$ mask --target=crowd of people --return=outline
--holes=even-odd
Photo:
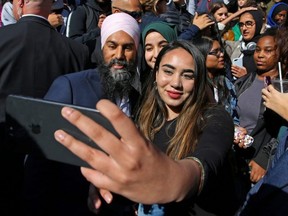
[[[0,183],[0,208],[4,212],[30,216],[51,215],[88,216],[92,215],[121,216],[217,215],[221,216],[278,215],[288,214],[288,177],[287,157],[288,137],[288,88],[281,92],[266,80],[288,79],[288,4],[284,1],[268,1],[240,0],[234,1],[146,0],[14,0],[0,2],[0,111],[1,169],[3,173]],[[86,145],[63,130],[55,130],[55,139],[76,155],[89,164],[90,168],[77,166],[50,160],[32,151],[30,147],[36,144],[10,126],[5,114],[5,102],[10,93],[96,109],[113,124],[120,137],[115,136],[100,125],[73,108],[63,107],[61,116],[78,128],[99,146],[101,150]]]

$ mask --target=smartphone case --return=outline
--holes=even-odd
[[[232,65],[235,65],[239,67],[243,67],[243,57],[238,57],[240,58],[234,58],[232,61]]]
[[[73,165],[89,167],[89,165],[74,154],[61,144],[56,141],[54,137],[54,132],[59,129],[61,129],[67,132],[79,140],[95,148],[100,149],[99,146],[77,128],[66,120],[61,115],[61,109],[65,106],[73,107],[92,119],[98,123],[118,137],[119,135],[108,120],[97,111],[98,110],[60,103],[34,98],[15,95],[9,95],[6,102],[6,117],[9,139],[13,140],[13,143],[17,143],[17,145],[22,145],[22,143],[29,143],[29,152],[41,155],[48,159]]]

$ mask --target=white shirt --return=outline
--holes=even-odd
[[[119,108],[129,117],[131,116],[131,110],[130,101],[128,96],[124,96],[123,98],[117,97],[116,99],[116,103]]]
[[[14,19],[13,10],[13,4],[10,2],[6,2],[3,6],[2,11],[1,18],[3,25],[3,26],[16,23],[17,22],[15,18]]]

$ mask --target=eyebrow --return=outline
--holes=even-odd
[[[123,46],[129,46],[127,45],[131,46],[134,46],[134,42],[130,42],[124,43],[123,44],[118,42],[114,40],[107,40],[106,42],[107,44],[111,43],[118,46],[120,45]]]
[[[278,48],[276,44],[274,45],[266,45],[262,46],[264,50],[265,49],[269,48],[276,49]],[[257,44],[256,48],[260,48],[259,44],[258,46]]]
[[[183,72],[190,72],[194,74],[196,72],[194,70],[190,69],[184,69]]]
[[[192,69],[183,69],[182,72],[189,72],[194,73],[196,72]],[[165,64],[161,66],[164,67],[162,66],[168,67],[172,69],[176,69],[173,65],[167,64]]]
[[[158,41],[160,42],[156,44],[170,43],[166,40],[164,39],[160,41]],[[153,45],[151,43],[147,43],[146,42],[145,47],[148,46]]]
[[[254,22],[256,21],[252,19],[253,20],[246,20],[245,22],[241,22],[241,23]],[[240,21],[239,20],[239,22],[240,22]]]

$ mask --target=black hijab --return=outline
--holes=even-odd
[[[246,48],[248,44],[252,42],[257,43],[260,37],[261,31],[263,24],[264,21],[263,18],[264,15],[262,11],[258,9],[259,10],[253,10],[245,12],[246,13],[250,13],[255,21],[255,33],[252,39],[248,41],[243,41],[243,42]],[[242,50],[243,55],[244,53],[243,60],[243,66],[245,66],[247,70],[247,74],[248,73],[256,71],[256,64],[255,64],[253,56],[255,48],[254,50]],[[256,46],[255,47],[256,49]]]
[[[247,44],[250,42],[256,42],[256,44],[258,40],[261,33],[261,30],[264,22],[263,17],[264,19],[264,15],[262,11],[258,9],[259,10],[252,10],[244,12],[247,13],[251,14],[253,18],[255,21],[255,25],[256,25],[255,29],[255,33],[252,39],[248,41],[244,41],[246,45]]]

